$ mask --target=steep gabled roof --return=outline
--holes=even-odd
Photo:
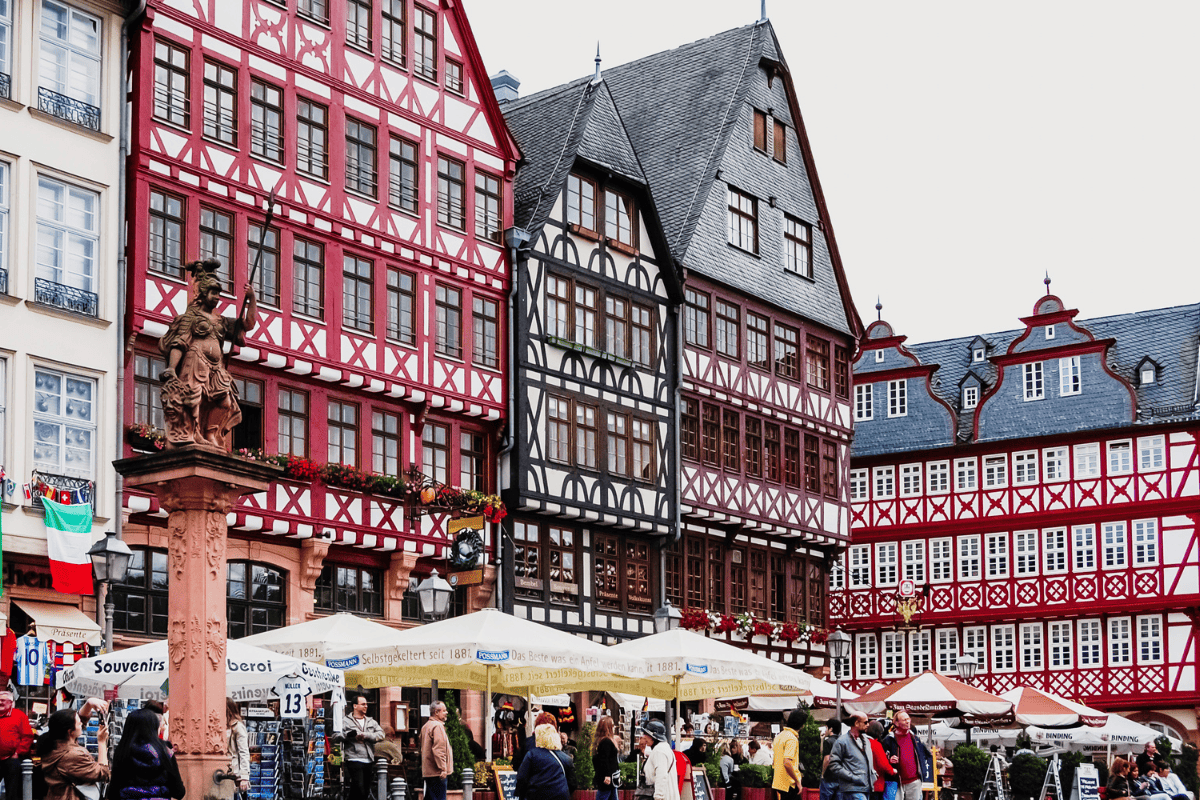
[[[518,146],[506,125],[503,114],[492,87],[467,14],[461,3],[448,3],[444,6],[447,14],[452,15],[459,32],[461,53],[467,62],[470,72],[474,76],[478,94],[486,115],[496,133],[497,145],[505,158],[514,161],[519,161],[522,155]]]

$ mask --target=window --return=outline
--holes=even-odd
[[[372,46],[371,27],[372,7],[371,0],[346,0],[346,35],[348,44],[370,51]]]
[[[628,467],[629,436],[627,418],[624,414],[607,412],[607,451],[608,471],[616,475],[625,476],[629,474]]]
[[[1068,476],[1068,451],[1066,447],[1048,448],[1043,451],[1043,480],[1048,483],[1065,481]]]
[[[265,230],[261,225],[251,223],[248,227],[248,250],[247,263],[251,269],[258,263],[258,269],[254,279],[258,302],[274,307],[279,307],[279,275],[280,239],[278,229],[273,227]]]
[[[827,497],[838,497],[838,479],[839,471],[837,461],[837,443],[827,441],[822,443],[822,490]]]
[[[438,162],[438,224],[465,231],[465,167],[462,163],[439,155]]]
[[[149,269],[178,278],[183,277],[183,231],[185,222],[183,210],[184,202],[181,198],[151,189],[149,209]]]
[[[585,231],[594,233],[598,232],[596,199],[598,195],[596,182],[578,175],[572,174],[567,177],[567,223],[577,226]],[[691,290],[687,292],[692,295]]]
[[[922,482],[922,464],[907,464],[900,467],[900,493],[902,497],[907,497],[918,496],[921,494]]]
[[[1129,474],[1133,473],[1131,444],[1129,440],[1114,442],[1107,442],[1107,452],[1108,472],[1109,476]]]
[[[972,352],[972,363],[982,363],[985,359],[985,348],[975,348]]]
[[[629,301],[608,294],[605,299],[605,345],[608,353],[620,358],[627,358],[629,338]],[[594,338],[596,291],[576,285],[576,317],[577,339],[581,333],[587,346],[595,346]],[[580,331],[580,320],[586,320],[586,328]]]
[[[919,587],[925,583],[925,573],[926,561],[925,546],[923,541],[905,541],[903,545],[903,578],[912,580]]]
[[[873,633],[855,634],[855,651],[857,656],[856,677],[860,679],[872,679],[878,677],[878,662],[877,641]]]
[[[389,169],[389,202],[392,206],[411,213],[417,213],[419,193],[418,189],[417,146],[413,143],[403,139],[392,137],[391,142]],[[477,207],[477,220],[480,211]]]
[[[446,484],[449,479],[449,427],[445,425],[432,423],[425,423],[422,435],[422,471],[427,478],[439,484]]]
[[[228,561],[227,566],[227,626],[229,638],[238,638],[284,627],[286,611],[284,592],[286,581],[283,573],[266,565],[244,561]]]
[[[38,176],[37,218],[36,279],[92,293],[96,293],[96,265],[99,246],[99,197],[97,193],[61,182],[45,176]],[[89,301],[70,308],[97,317],[99,303],[95,297]],[[60,306],[60,300],[47,298],[37,300]]]
[[[552,275],[548,275],[546,279],[546,314],[547,318],[546,329],[547,334],[562,339],[568,339],[570,335],[570,324],[571,284],[569,280]]]
[[[653,481],[655,477],[653,456],[654,440],[653,423],[635,418],[632,421],[632,455],[633,477],[638,480]]]
[[[1110,522],[1102,524],[1103,544],[1103,565],[1105,569],[1122,568],[1127,567],[1126,534],[1126,527],[1124,522]]]
[[[1037,451],[1013,453],[1013,485],[1029,485],[1038,483],[1038,455]]]
[[[1073,527],[1073,538],[1074,572],[1095,571],[1095,529],[1093,525],[1083,525]]]
[[[53,0],[43,0],[40,33],[40,88],[93,107],[100,106],[101,56],[102,23],[100,19]],[[67,104],[47,103],[44,95],[39,103],[42,110],[98,130],[99,126],[99,111],[95,107],[85,114],[78,113]]]
[[[746,354],[749,365],[769,370],[771,366],[771,358],[769,348],[769,322],[767,318],[753,312],[746,312]]]
[[[342,464],[350,466],[357,466],[358,440],[358,407],[353,404],[330,400],[328,407],[328,462],[334,464]]]
[[[297,0],[297,11],[301,15],[322,23],[327,22],[329,18],[327,0]]]
[[[1162,617],[1157,615],[1137,616],[1138,636],[1138,664],[1157,664],[1162,662],[1163,649],[1162,636]]]
[[[977,463],[975,459],[961,459],[955,461],[956,487],[956,491],[960,492],[973,491],[977,490]]]
[[[1014,563],[1016,576],[1023,576],[1036,575],[1038,571],[1038,531],[1034,530],[1014,531]]]
[[[995,533],[986,535],[987,559],[987,579],[1007,578],[1009,573],[1009,566],[1008,537],[1006,533]]]
[[[769,481],[778,483],[781,479],[780,438],[781,430],[778,424],[764,423],[764,478]]]
[[[569,400],[551,395],[547,397],[547,433],[548,451],[547,456],[550,460],[562,463],[570,463],[570,428],[571,420]]]
[[[876,561],[876,586],[895,586],[898,581],[897,546],[895,542],[877,543],[875,555]]]
[[[704,403],[701,428],[701,455],[704,462],[713,466],[720,466],[720,410],[717,406]]]
[[[928,463],[927,476],[927,491],[931,495],[945,494],[949,492],[949,470],[950,466],[948,461]]]
[[[855,545],[848,548],[848,555],[850,582],[850,589],[870,588],[871,584],[869,557],[870,549],[868,545]]]
[[[723,465],[726,470],[737,472],[741,470],[741,455],[739,442],[740,424],[740,418],[737,411],[725,410],[722,413],[722,433]]]
[[[930,569],[932,582],[939,583],[950,582],[953,578],[952,538],[938,538],[930,541]]]
[[[307,456],[307,435],[308,401],[307,393],[281,388],[278,394],[278,452],[282,455]]]
[[[704,348],[709,348],[709,295],[690,289],[685,289],[684,328],[685,343]]]
[[[498,178],[478,170],[475,174],[475,230],[476,236],[499,242],[499,236],[501,229],[500,182]]]
[[[886,354],[884,350],[880,349],[875,351],[875,363],[883,363],[885,360]]]
[[[318,319],[323,319],[323,296],[324,250],[321,244],[303,239],[297,236],[293,242],[293,312]]]
[[[168,597],[168,556],[165,551],[142,548],[131,548],[132,552],[124,581],[111,586],[111,590],[114,603],[113,626],[115,630],[132,634],[159,637],[167,637]]]
[[[233,221],[230,215],[202,206],[200,210],[199,235],[199,258],[204,259],[214,258],[220,260],[226,271],[222,281],[227,290],[232,288],[234,266],[232,261],[233,243]]]
[[[264,447],[264,384],[260,381],[249,379],[234,377],[233,382],[238,392],[238,400],[242,413],[241,422],[233,429],[233,449],[255,449]]]
[[[251,150],[252,154],[277,163],[282,163],[284,156],[282,123],[283,109],[282,92],[279,88],[254,78],[251,82]]]
[[[958,545],[959,581],[976,581],[980,579],[981,573],[980,539],[978,535],[959,537]]]
[[[888,414],[888,418],[907,416],[907,379],[897,379],[888,382],[888,395],[889,399]]]
[[[1146,363],[1140,368],[1139,379],[1139,385],[1144,386],[1151,385],[1155,383],[1157,379],[1157,372],[1156,365],[1150,363]]]
[[[979,386],[972,384],[963,387],[962,406],[964,410],[974,409],[978,406]]]
[[[35,376],[33,418],[34,468],[51,474],[92,479],[95,474],[95,441],[96,433],[95,406],[96,382],[91,379],[38,367],[34,369]]]
[[[1132,664],[1132,634],[1130,621],[1128,617],[1108,619],[1109,659],[1109,666],[1127,666]]]
[[[0,294],[8,294],[7,279],[8,262],[7,255],[9,243],[8,226],[10,202],[9,193],[10,179],[10,167],[8,163],[0,161]],[[0,62],[3,62],[3,48],[0,48]],[[4,65],[0,63],[0,70]]]
[[[733,359],[739,359],[740,317],[740,311],[738,307],[717,298],[715,305],[716,329],[716,348],[718,353]]]
[[[851,501],[866,501],[869,497],[869,470],[864,469],[852,469],[850,473],[850,497]]]
[[[836,395],[841,398],[849,398],[850,373],[849,366],[849,356],[847,348],[835,345],[834,352],[834,378]]]
[[[1101,622],[1097,620],[1080,620],[1078,626],[1079,667],[1098,667],[1103,665],[1103,659],[1101,650],[1102,642]]]
[[[1081,393],[1081,369],[1080,356],[1072,356],[1059,359],[1060,396],[1077,395]]]
[[[237,73],[234,69],[213,61],[206,61],[204,76],[204,116],[203,135],[207,138],[232,147],[237,147],[237,111],[238,107],[237,88]]]
[[[938,629],[937,634],[937,669],[939,673],[950,675],[957,674],[958,632],[954,629]]]
[[[319,611],[360,614],[367,616],[383,616],[383,576],[380,571],[350,566],[335,565],[326,563],[314,587],[314,608]]]
[[[571,529],[551,527],[547,530],[549,534],[549,576],[552,602],[569,603],[577,602],[579,586],[574,564],[575,551],[574,546],[574,533]]]
[[[873,384],[860,384],[855,386],[855,421],[865,421],[873,419]]]
[[[400,424],[398,415],[390,412],[375,410],[372,414],[372,468],[374,472],[385,475],[396,476],[400,474]]]
[[[1015,630],[1013,625],[998,625],[993,627],[991,631],[992,643],[992,669],[996,672],[1011,672],[1016,670],[1015,645]]]
[[[633,304],[631,308],[631,347],[630,358],[634,363],[648,367],[653,364],[653,345],[654,339],[653,316],[653,310],[644,306]]]
[[[542,589],[539,529],[537,525],[516,521],[513,526],[513,557],[516,594],[527,597],[538,597]]]
[[[767,124],[768,118],[766,113],[755,108],[753,111],[753,144],[754,148],[764,153],[767,153]]]
[[[0,72],[10,76],[12,72],[11,54],[12,42],[12,4],[6,0],[0,3]],[[10,95],[12,86],[8,87]]]
[[[345,187],[349,190],[372,198],[376,198],[377,178],[377,133],[375,127],[348,117],[346,117],[346,166]]]
[[[1044,335],[1046,340],[1051,340],[1055,338],[1056,328],[1054,325],[1046,325],[1044,331]]]
[[[1157,519],[1144,519],[1133,521],[1133,562],[1135,567],[1152,566],[1158,564],[1158,544]]]
[[[576,283],[574,291],[574,303],[573,307],[574,323],[574,334],[573,341],[588,347],[597,347],[597,319],[599,311],[598,302],[599,291],[591,287]],[[620,348],[624,346],[624,335],[619,337],[621,341]],[[618,338],[614,332],[613,339]]]
[[[1024,401],[1040,400],[1044,398],[1044,393],[1043,370],[1041,362],[1037,362],[1023,365],[1024,385]]]
[[[576,466],[591,469],[598,469],[598,412],[595,406],[582,403],[575,403],[575,425],[574,438],[576,455],[575,460]],[[563,435],[560,430],[559,436]]]
[[[462,358],[461,290],[439,284],[436,288],[435,296],[436,312],[436,353],[457,359]]]
[[[1100,477],[1099,445],[1097,443],[1074,445],[1075,479],[1079,479]]]
[[[774,135],[773,140],[773,159],[782,164],[786,164],[786,126],[779,119],[773,119],[773,126]]]
[[[344,258],[343,287],[343,326],[369,334],[373,332],[373,263],[369,260],[346,254]]]
[[[459,437],[460,441],[460,473],[459,486],[463,488],[481,492],[485,490],[486,483],[485,462],[485,439],[483,434],[475,431],[462,430]]]
[[[605,191],[605,230],[607,238],[611,241],[631,247],[636,247],[635,224],[637,218],[632,199],[610,189]]]
[[[984,486],[986,489],[1001,488],[1007,486],[1007,457],[1003,455],[983,457]]]
[[[745,470],[747,476],[757,478],[762,476],[763,439],[762,434],[762,420],[747,415],[745,422]],[[785,444],[785,462],[787,449]]]
[[[436,30],[437,14],[419,5],[414,5],[414,34],[413,67],[415,74],[427,80],[436,82],[438,74],[437,63],[437,34]]]
[[[159,39],[155,43],[155,66],[153,112],[155,119],[185,128],[190,127],[190,122],[189,51],[171,42]],[[4,67],[4,59],[0,56],[0,71],[9,72]]]
[[[1164,436],[1158,436],[1138,438],[1139,460],[1139,472],[1161,471],[1165,466],[1165,443]]]
[[[1068,558],[1067,533],[1066,529],[1050,529],[1043,531],[1043,569],[1046,574],[1062,574],[1067,572],[1068,566]]]
[[[876,500],[883,499],[889,499],[894,497],[894,467],[889,466],[885,467],[877,467],[873,469],[874,481],[874,497]]]
[[[389,267],[387,275],[387,302],[388,306],[387,329],[387,336],[407,346],[415,346],[415,277],[412,273]]]
[[[161,430],[165,428],[161,403],[159,377],[166,368],[166,362],[161,358],[137,352],[134,356],[134,423],[148,425]],[[0,392],[4,387],[0,382]],[[4,451],[0,449],[0,455]]]
[[[698,401],[688,398],[683,398],[680,416],[680,429],[681,453],[682,457],[692,460],[699,460],[700,454],[700,441],[699,430],[700,426]]]
[[[328,112],[325,106],[298,96],[297,101],[297,168],[300,172],[325,180],[328,176]]]
[[[904,632],[889,631],[881,633],[882,645],[882,678],[887,679],[903,678],[905,665]]]
[[[751,196],[729,186],[728,191],[728,243],[741,249],[753,253],[757,253],[758,240],[757,235],[757,200]]]
[[[406,36],[405,13],[405,0],[382,0],[382,10],[381,55],[385,59],[400,67],[405,67],[405,46]]]
[[[473,359],[476,364],[496,369],[499,364],[498,337],[498,303],[493,300],[476,296],[473,299]]]
[[[909,631],[910,675],[918,675],[932,669],[931,650],[931,631],[927,630]]]
[[[463,64],[447,58],[445,65],[446,66],[445,85],[449,91],[460,95],[464,94],[464,79]]]
[[[789,271],[808,278],[813,278],[813,269],[811,251],[812,231],[811,226],[785,214],[785,229],[784,233],[785,253],[785,268]]]
[[[964,627],[963,632],[963,653],[973,655],[977,658],[980,671],[986,671],[988,667],[987,627],[981,626],[977,627]]]
[[[832,591],[841,591],[845,589],[845,574],[846,570],[844,561],[841,559],[835,560],[829,572],[829,589]]]
[[[804,487],[807,492],[815,494],[820,491],[819,464],[820,460],[820,442],[819,437],[810,434],[804,436],[804,473],[805,483]]]
[[[1070,669],[1073,664],[1073,652],[1072,623],[1068,621],[1053,621],[1048,623],[1049,629],[1049,665],[1051,669]]]

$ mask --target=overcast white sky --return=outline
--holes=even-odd
[[[1055,292],[1083,318],[1195,302],[1200,294],[1197,240],[1200,195],[1200,2],[1187,1],[1025,0],[998,2],[859,0],[768,0],[768,11],[792,73],[850,286],[864,324],[874,319],[877,294],[896,331],[918,342],[1010,329],[1031,311],[1048,269]],[[463,0],[490,75],[505,68],[521,80],[524,95],[591,73],[597,39],[605,64],[615,65],[758,20],[760,0]]]

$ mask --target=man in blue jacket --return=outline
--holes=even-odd
[[[901,710],[893,717],[893,729],[882,741],[883,748],[888,755],[890,761],[899,773],[901,795],[897,800],[921,800],[923,782],[933,782],[933,771],[932,756],[928,748],[911,730],[912,725],[911,718],[907,712]]]
[[[856,712],[852,714],[847,731],[834,743],[826,769],[826,776],[837,783],[837,790],[842,800],[868,800],[875,780],[875,774],[872,762],[870,737],[865,733],[868,723],[867,715]]]

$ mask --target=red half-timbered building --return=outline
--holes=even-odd
[[[135,425],[127,452],[146,447],[161,421],[155,378],[163,367],[157,339],[190,299],[183,262],[210,256],[222,260],[229,294],[222,313],[235,314],[256,259],[257,327],[231,360],[244,414],[234,446],[306,459],[263,494],[245,498],[231,515],[229,620],[234,637],[336,611],[351,611],[398,623],[415,615],[408,580],[444,565],[448,536],[445,514],[412,515],[400,500],[347,488],[355,482],[313,475],[325,463],[395,477],[415,467],[431,481],[495,493],[495,453],[506,413],[506,309],[511,279],[501,234],[511,223],[511,181],[519,154],[506,129],[461,4],[444,0],[245,0],[151,0],[131,36],[133,83],[129,197],[127,417]],[[124,538],[135,550],[135,571],[117,594],[117,630],[127,642],[165,634],[165,530],[154,500],[128,491],[124,505],[133,516]],[[485,532],[484,584],[462,591],[461,604],[484,605],[493,585],[491,525]]]
[[[1200,417],[1197,390],[1200,305],[1182,306],[1082,321],[1055,296],[1046,294],[1017,330],[910,346],[883,320],[869,326],[854,362],[856,429],[850,479],[853,540],[832,578],[831,615],[854,638],[846,685],[855,688],[931,670],[955,675],[957,655],[969,653],[981,660],[974,685],[996,692],[1028,685],[1137,718],[1177,737],[1197,738],[1197,634],[1200,629]]]

